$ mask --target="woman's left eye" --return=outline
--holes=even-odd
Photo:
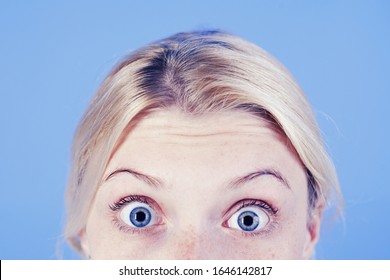
[[[158,220],[157,217],[157,213],[146,203],[134,201],[129,203],[121,210],[119,215],[122,221],[129,226],[136,228],[142,228],[150,226],[157,224]]]
[[[270,219],[266,211],[259,207],[255,206],[247,206],[243,207],[231,216],[226,223],[227,227],[233,228],[244,231],[249,232],[258,231],[264,228],[270,221]]]

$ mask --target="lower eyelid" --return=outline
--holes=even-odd
[[[143,234],[156,233],[157,228],[162,228],[160,227],[164,225],[162,224],[158,224],[143,228],[138,228],[129,226],[123,223],[118,217],[114,217],[112,220],[112,222],[113,226],[117,228],[122,232],[126,233],[127,234]]]
[[[259,237],[263,238],[267,237],[271,234],[279,227],[279,223],[276,221],[270,221],[269,224],[267,224],[265,228],[258,231],[242,231],[236,230],[245,237]]]

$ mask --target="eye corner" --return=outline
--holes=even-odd
[[[221,225],[223,228],[230,228],[228,224],[228,220],[225,219]]]

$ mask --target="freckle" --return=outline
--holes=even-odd
[[[176,255],[178,259],[191,259],[195,257],[196,252],[199,239],[191,228],[188,228],[190,229],[183,234],[184,238],[178,242]]]

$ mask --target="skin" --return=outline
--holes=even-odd
[[[310,258],[318,238],[321,218],[321,208],[315,209],[309,216],[308,203],[307,178],[303,167],[295,152],[290,149],[286,138],[268,127],[265,121],[244,112],[228,112],[210,113],[200,117],[187,115],[175,110],[155,111],[143,118],[132,128],[114,153],[103,176],[104,180],[97,192],[84,231],[80,234],[84,252],[93,259],[305,259]],[[124,198],[137,195],[152,206],[154,221],[146,227],[134,228],[129,220],[120,216],[123,211],[134,208],[134,202],[126,203],[114,211],[109,207]],[[235,212],[248,209],[238,209],[247,202],[258,204],[250,207],[266,217],[258,228],[252,232],[242,230],[236,223]],[[242,179],[251,172],[259,172],[250,179]],[[264,205],[271,207],[275,211],[263,210]],[[140,173],[150,177],[145,178]],[[241,178],[241,184],[236,181]]]

